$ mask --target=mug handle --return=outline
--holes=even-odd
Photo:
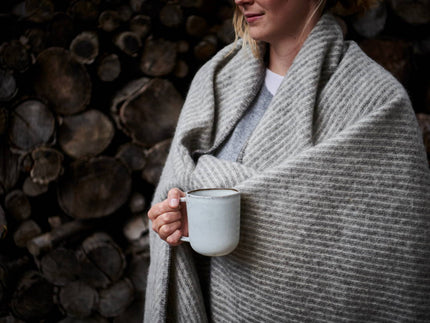
[[[189,242],[190,242],[190,241],[189,237],[183,236],[180,238],[180,241]],[[185,204],[186,200],[186,197],[181,197],[180,200],[180,202],[184,202]]]

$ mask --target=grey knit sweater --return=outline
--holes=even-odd
[[[175,186],[187,191],[198,187],[234,187],[242,191],[241,234],[239,247],[228,256],[211,258],[209,296],[205,305],[189,245],[170,247],[155,234],[151,233],[151,257],[145,307],[145,322],[165,322],[168,312],[180,322],[430,322],[430,176],[419,129],[407,95],[401,85],[382,68],[366,56],[354,42],[344,42],[340,29],[331,15],[325,14],[312,31],[289,70],[263,117],[249,139],[241,163],[222,160],[211,155],[230,132],[259,89],[264,76],[264,66],[239,44],[221,51],[197,73],[185,102],[166,164],[154,197],[154,204],[165,199],[169,189]]]

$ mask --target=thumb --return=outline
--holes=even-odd
[[[169,206],[172,208],[176,208],[179,206],[180,198],[180,197],[185,195],[184,192],[183,192],[177,188],[173,188],[168,192],[168,196]]]

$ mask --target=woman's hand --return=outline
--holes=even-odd
[[[173,188],[168,193],[168,198],[165,200],[152,206],[148,213],[148,217],[152,222],[152,228],[161,238],[171,245],[174,246],[178,245],[182,243],[180,240],[181,236],[188,236],[188,223],[187,219],[186,208],[180,206],[180,197],[184,197],[186,194],[177,188]]]

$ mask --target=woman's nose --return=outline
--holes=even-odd
[[[254,1],[252,0],[235,0],[235,4],[238,5],[243,5],[250,4]]]

